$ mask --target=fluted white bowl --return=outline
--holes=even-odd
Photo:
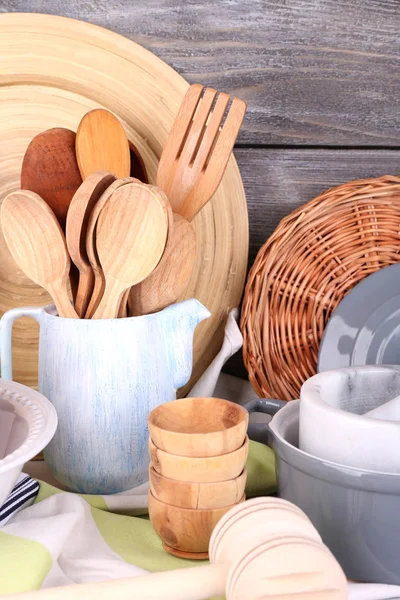
[[[55,433],[57,425],[57,414],[52,404],[41,394],[23,385],[8,380],[0,379],[0,444],[1,448],[0,465],[0,507],[13,487],[20,473],[25,462],[31,459],[45,448]]]

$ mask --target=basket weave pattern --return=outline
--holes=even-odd
[[[332,313],[345,294],[365,277],[383,267],[400,261],[400,177],[385,176],[378,178],[353,181],[328,190],[294,211],[282,220],[273,234],[259,251],[248,277],[242,309],[241,327],[244,338],[243,354],[250,381],[259,396],[288,400],[298,398],[301,384],[316,372],[319,345],[325,327]]]

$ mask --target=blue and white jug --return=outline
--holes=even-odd
[[[40,324],[39,351],[39,391],[53,403],[58,415],[58,428],[51,442],[44,452],[45,460],[55,476],[67,489],[81,493],[109,494],[133,488],[148,479],[148,439],[147,418],[150,411],[159,405],[176,398],[176,390],[188,382],[192,369],[193,334],[197,324],[211,315],[198,300],[192,299],[171,306],[156,314],[132,318],[94,320],[58,318],[54,307],[13,309],[5,313],[1,320],[1,372],[4,379],[12,379],[11,335],[13,322],[20,317],[31,317]]]

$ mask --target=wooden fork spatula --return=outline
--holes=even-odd
[[[217,91],[211,88],[204,89],[202,85],[196,84],[190,87],[183,100],[162,153],[157,174],[157,184],[166,194],[174,211],[190,221],[212,197],[219,185],[225,170],[246,111],[246,103],[235,97],[222,125],[230,97],[227,93],[219,93],[217,98]]]

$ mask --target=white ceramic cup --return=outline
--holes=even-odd
[[[400,366],[391,366],[369,366],[352,367],[322,372],[308,379],[302,386],[300,396],[299,441],[300,449],[317,457],[344,465],[380,472],[400,473],[400,422],[378,418],[366,414],[396,397],[400,394]]]

